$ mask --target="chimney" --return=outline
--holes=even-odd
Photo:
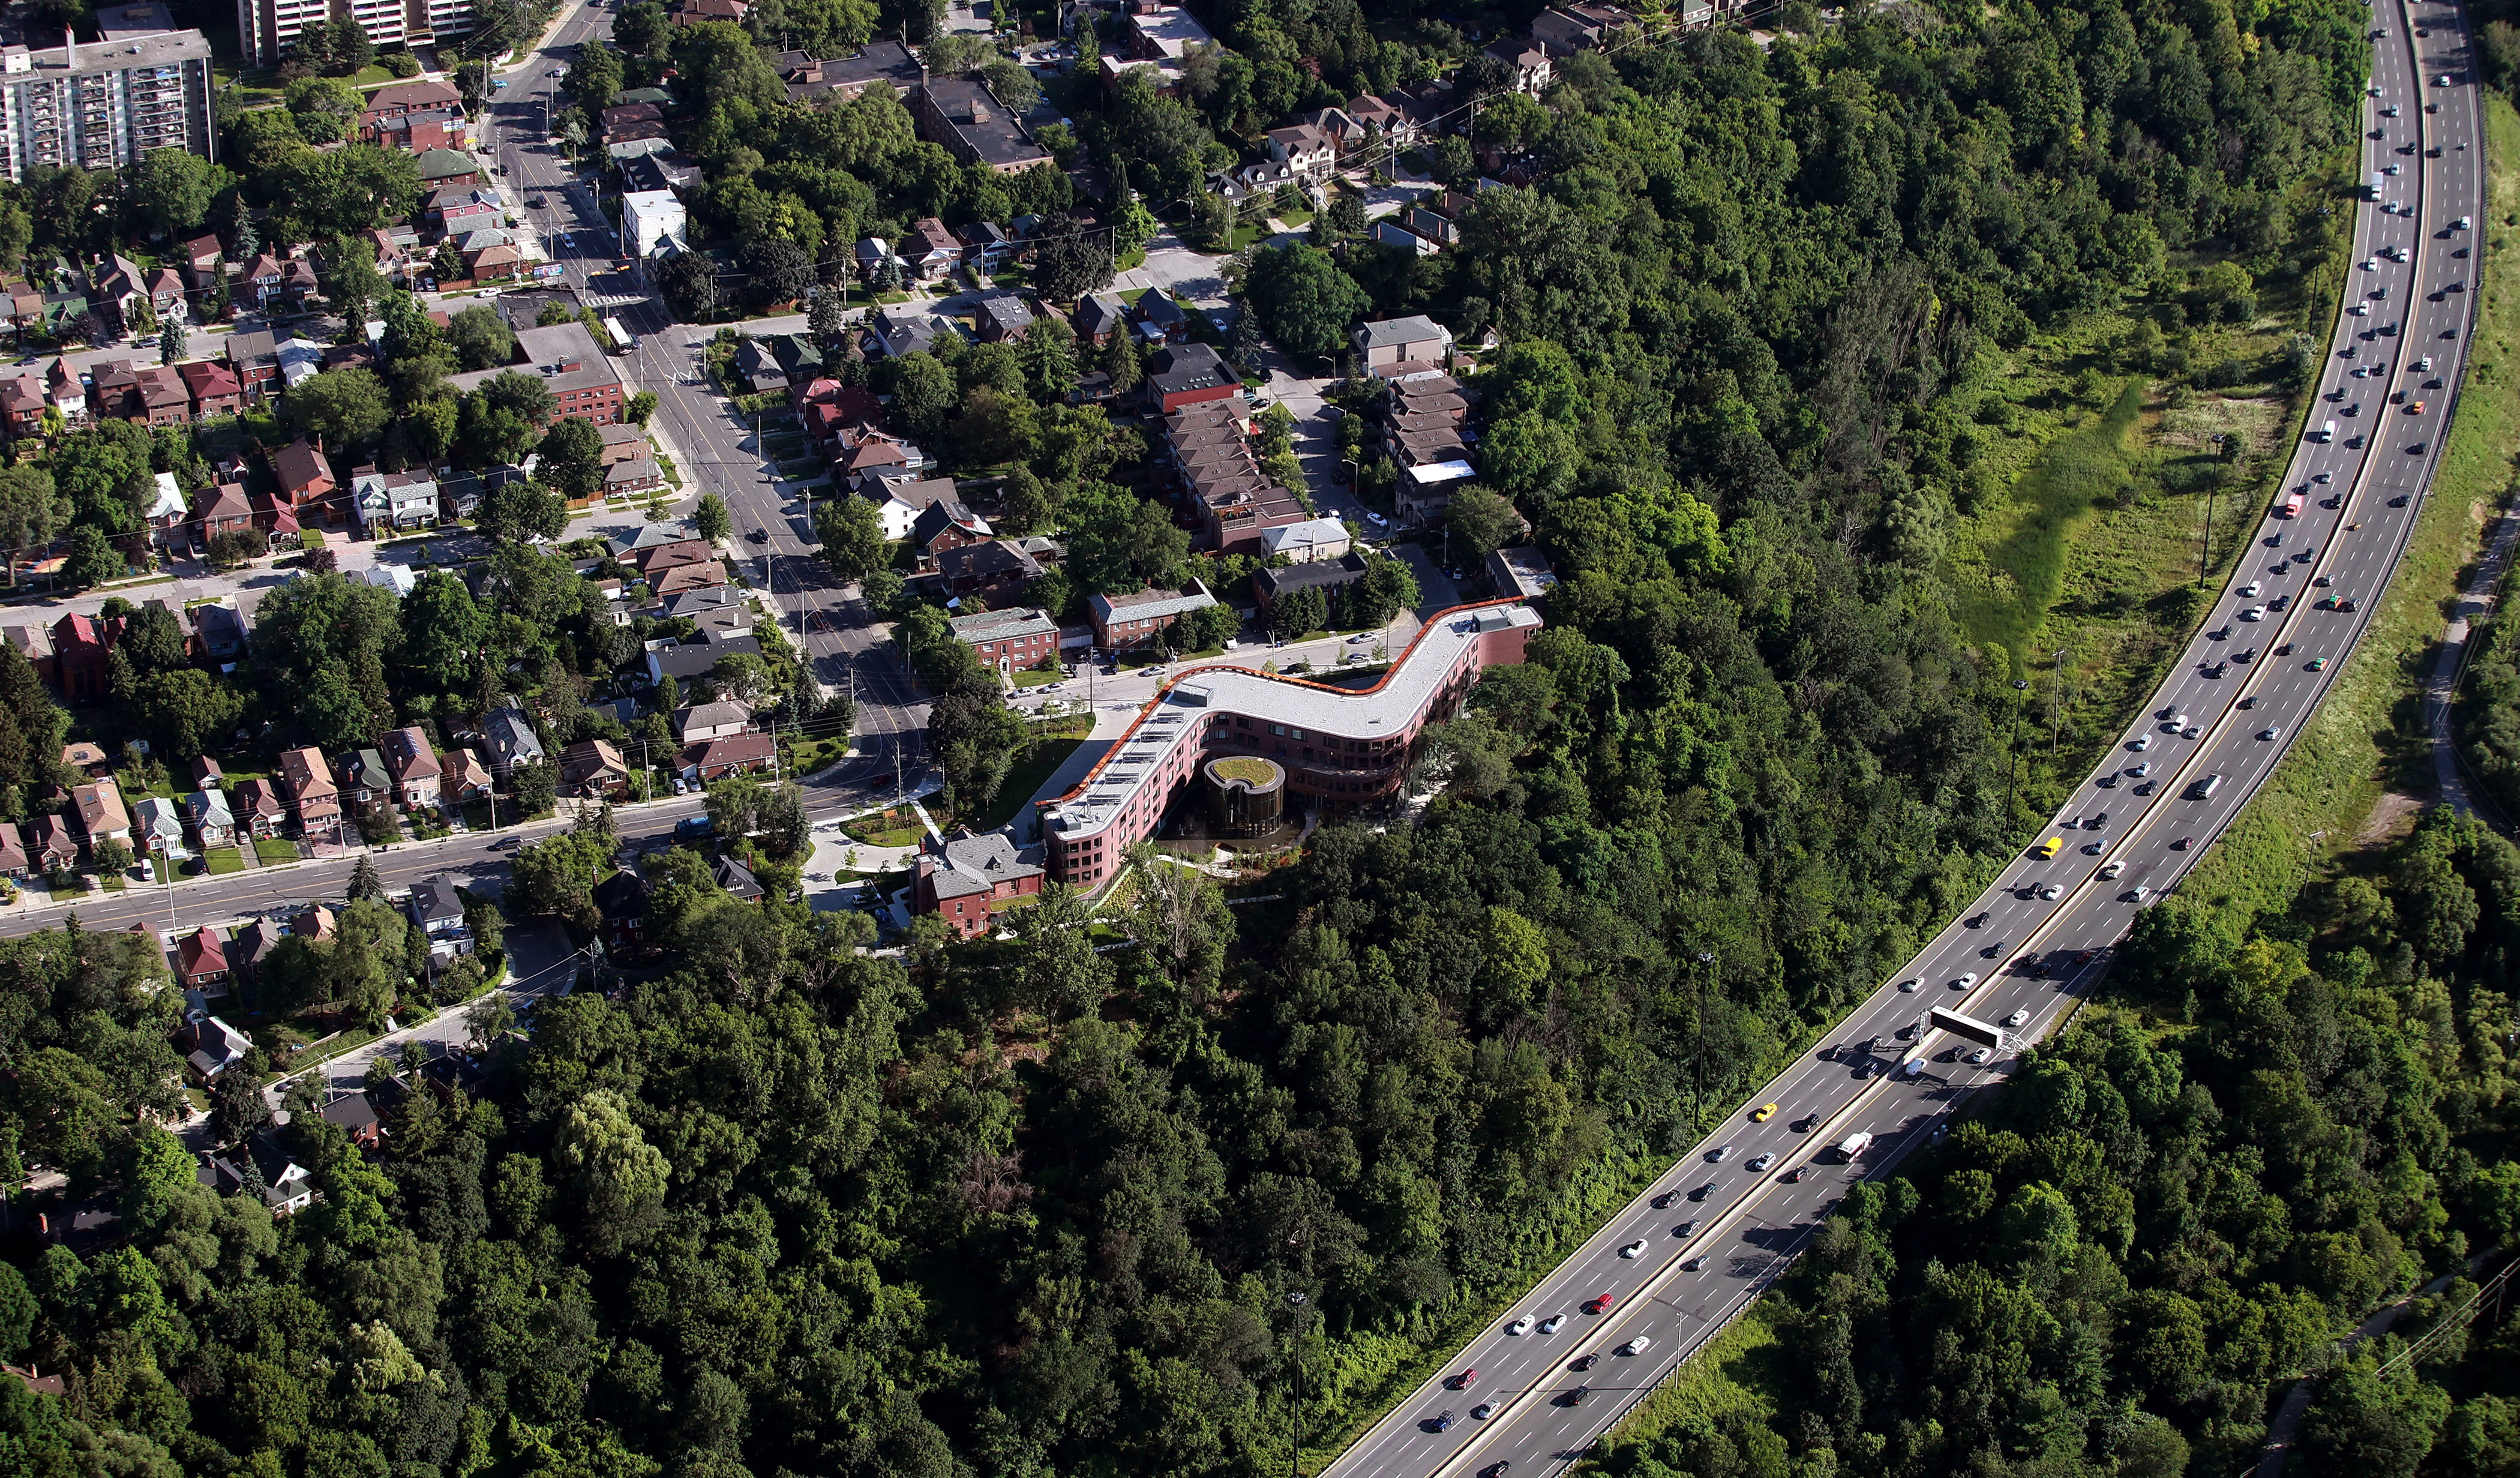
[[[65,49],[68,67],[74,71],[77,65],[75,50],[74,30],[67,24],[65,30]]]

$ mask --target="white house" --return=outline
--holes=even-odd
[[[170,858],[179,859],[192,855],[185,844],[182,813],[174,801],[152,796],[134,802],[134,832],[131,845],[144,855],[161,853]]]
[[[406,566],[378,563],[370,566],[363,572],[366,582],[373,586],[389,590],[399,598],[411,595],[416,587],[417,577],[413,570]]]
[[[439,487],[433,477],[419,471],[381,472],[372,468],[364,468],[353,473],[352,502],[354,516],[364,530],[428,528],[438,519]]]
[[[860,478],[857,493],[877,505],[885,540],[896,541],[909,537],[919,516],[937,502],[956,500],[957,492],[952,478],[901,478],[885,479],[871,473]]]
[[[1349,552],[1352,541],[1345,523],[1338,518],[1323,517],[1262,531],[1261,538],[1264,556],[1284,555],[1292,561],[1298,563],[1336,560]]]
[[[687,237],[687,219],[684,204],[671,191],[635,191],[621,195],[623,235],[635,255],[643,259],[653,256],[669,242],[674,252],[683,249]]]

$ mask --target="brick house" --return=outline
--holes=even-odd
[[[338,788],[331,774],[331,768],[321,750],[311,745],[285,751],[280,758],[280,784],[297,818],[301,834],[311,839],[325,832],[338,836],[343,816]]]
[[[986,611],[950,619],[949,626],[957,640],[970,647],[983,665],[996,668],[1001,674],[1032,668],[1046,659],[1057,657],[1060,646],[1058,623],[1043,609],[1019,608]]]
[[[1089,617],[1098,647],[1106,651],[1118,651],[1149,645],[1184,613],[1217,605],[1202,583],[1193,579],[1186,592],[1149,588],[1134,594],[1115,597],[1096,595],[1089,601]]]
[[[993,909],[1011,900],[1039,894],[1046,869],[1003,833],[974,834],[967,828],[958,828],[950,838],[923,840],[915,868],[913,912],[940,916],[964,938],[977,937],[990,931]]]
[[[195,419],[237,414],[244,405],[244,386],[236,372],[214,360],[185,362],[174,368],[189,397]]]

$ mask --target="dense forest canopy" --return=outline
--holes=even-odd
[[[1352,251],[1341,266],[1377,304],[1504,334],[1486,371],[1485,480],[1532,521],[1565,577],[1526,667],[1493,672],[1435,746],[1447,789],[1412,829],[1324,829],[1270,902],[1230,910],[1209,879],[1157,866],[1104,916],[1136,948],[1097,953],[1081,902],[1055,889],[1007,942],[921,943],[900,962],[799,911],[736,909],[688,867],[652,916],[676,964],[659,979],[546,1004],[473,1095],[414,1097],[373,1162],[318,1122],[285,1132],[324,1199],[284,1224],[201,1187],[139,1112],[163,1106],[163,979],[141,954],[56,932],[7,944],[1,1107],[18,1155],[120,1192],[132,1240],[90,1258],[17,1241],[0,1283],[0,1350],[68,1378],[57,1404],[0,1385],[1,1452],[36,1474],[467,1475],[1254,1474],[1284,1460],[1290,1335],[1304,1339],[1313,1433],[1367,1415],[1419,1347],[1541,1266],[1692,1134],[1695,1076],[1721,1104],[1902,959],[2002,848],[2010,656],[1968,642],[1936,560],[1936,527],[2002,489],[1982,469],[2004,410],[1989,345],[2132,303],[2163,334],[2253,310],[2247,284],[2307,272],[2366,60],[2357,4],[2182,5],[1874,6],[1766,51],[1725,32],[1569,62],[1565,83],[1518,120],[1539,183],[1482,195],[1459,251],[1409,264]],[[1816,1353],[1793,1411],[1625,1456],[1642,1472],[2171,1472],[2246,1451],[2263,1383],[2372,1299],[2510,1232],[2502,1133],[2512,854],[2491,835],[2444,826],[2407,844],[2386,886],[2345,884],[2233,938],[2170,910],[2125,970],[2133,1002],[2056,1044],[1990,1118],[1832,1231],[1789,1302]],[[713,35],[691,76],[773,230],[834,227],[862,160],[906,159],[895,119],[798,117]],[[1247,62],[1213,113],[1125,88],[1080,143],[1151,179],[1306,92],[1276,50],[1305,8],[1253,6],[1219,25]],[[1357,41],[1324,61],[1339,86],[1420,64]],[[373,674],[306,675],[305,700],[374,706]],[[1405,16],[1331,6],[1329,34],[1400,34]],[[407,617],[357,646],[424,658],[428,634]],[[974,181],[939,176],[922,204],[950,209]]]

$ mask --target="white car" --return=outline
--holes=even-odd
[[[1646,1241],[1642,1239],[1638,1239],[1620,1249],[1620,1257],[1627,1259],[1633,1259],[1642,1254],[1647,1245]]]
[[[1508,1327],[1506,1332],[1509,1335],[1518,1336],[1525,1334],[1534,1326],[1535,1321],[1527,1315],[1516,1319]]]
[[[2272,741],[2279,737],[2279,727],[2271,726],[2260,732],[2258,737],[2262,740]]]
[[[1545,1335],[1554,1334],[1566,1316],[1560,1314],[1552,1316],[1541,1321],[1539,1328],[1540,1332]]]
[[[2437,88],[2445,88],[2452,85],[2452,78],[2450,74],[2437,74],[2432,83]]]
[[[2150,773],[2153,766],[2151,761],[2145,760],[2132,767],[2128,773],[2137,778],[2141,778],[2146,776]]]
[[[2376,272],[2378,263],[2376,257],[2365,259],[2362,265],[2362,270],[2368,272]]]
[[[2113,880],[2122,873],[2125,862],[2121,859],[2109,862],[2099,872],[2098,876],[2103,880]]]
[[[1971,1065],[1984,1065],[1990,1061],[1993,1053],[1991,1049],[1980,1047],[1969,1054],[1968,1060]]]
[[[1903,993],[1914,993],[1920,988],[1921,982],[1920,977],[1910,977],[1899,982],[1898,989]]]
[[[1966,989],[1973,986],[1979,980],[1979,975],[1975,972],[1966,972],[1955,978],[1951,983],[1951,989]]]
[[[2239,619],[2253,622],[2262,620],[2267,613],[2266,606],[2259,604],[2239,612]]]
[[[2148,735],[2139,736],[2129,745],[2133,750],[2140,752],[2147,749],[2152,741],[2152,736]]]
[[[2027,1008],[2017,1008],[2005,1017],[2002,1024],[2008,1028],[2017,1028],[2027,1021],[2029,1013]]]
[[[1470,1415],[1475,1420],[1486,1420],[1496,1411],[1498,1403],[1494,1402],[1483,1402],[1471,1410]]]
[[[2044,900],[2054,901],[2060,898],[2063,892],[2061,885],[2051,883],[2041,889],[2039,896]]]
[[[1622,1354],[1629,1356],[1641,1355],[1650,1348],[1652,1343],[1650,1336],[1641,1334],[1635,1337],[1622,1348]]]
[[[2366,304],[2362,302],[2356,302],[2347,309],[2348,313],[2353,316],[2367,316],[2368,308]]]
[[[2259,582],[2253,581],[2243,587],[2239,593],[2240,597],[2244,599],[2254,599],[2260,594],[2261,586]]]
[[[1378,527],[1387,526],[1388,521],[1385,516],[1375,513],[1368,512],[1363,515],[1367,521]]]
[[[1358,633],[1346,639],[1346,645],[1359,645],[1369,643],[1375,639],[1375,633]]]

